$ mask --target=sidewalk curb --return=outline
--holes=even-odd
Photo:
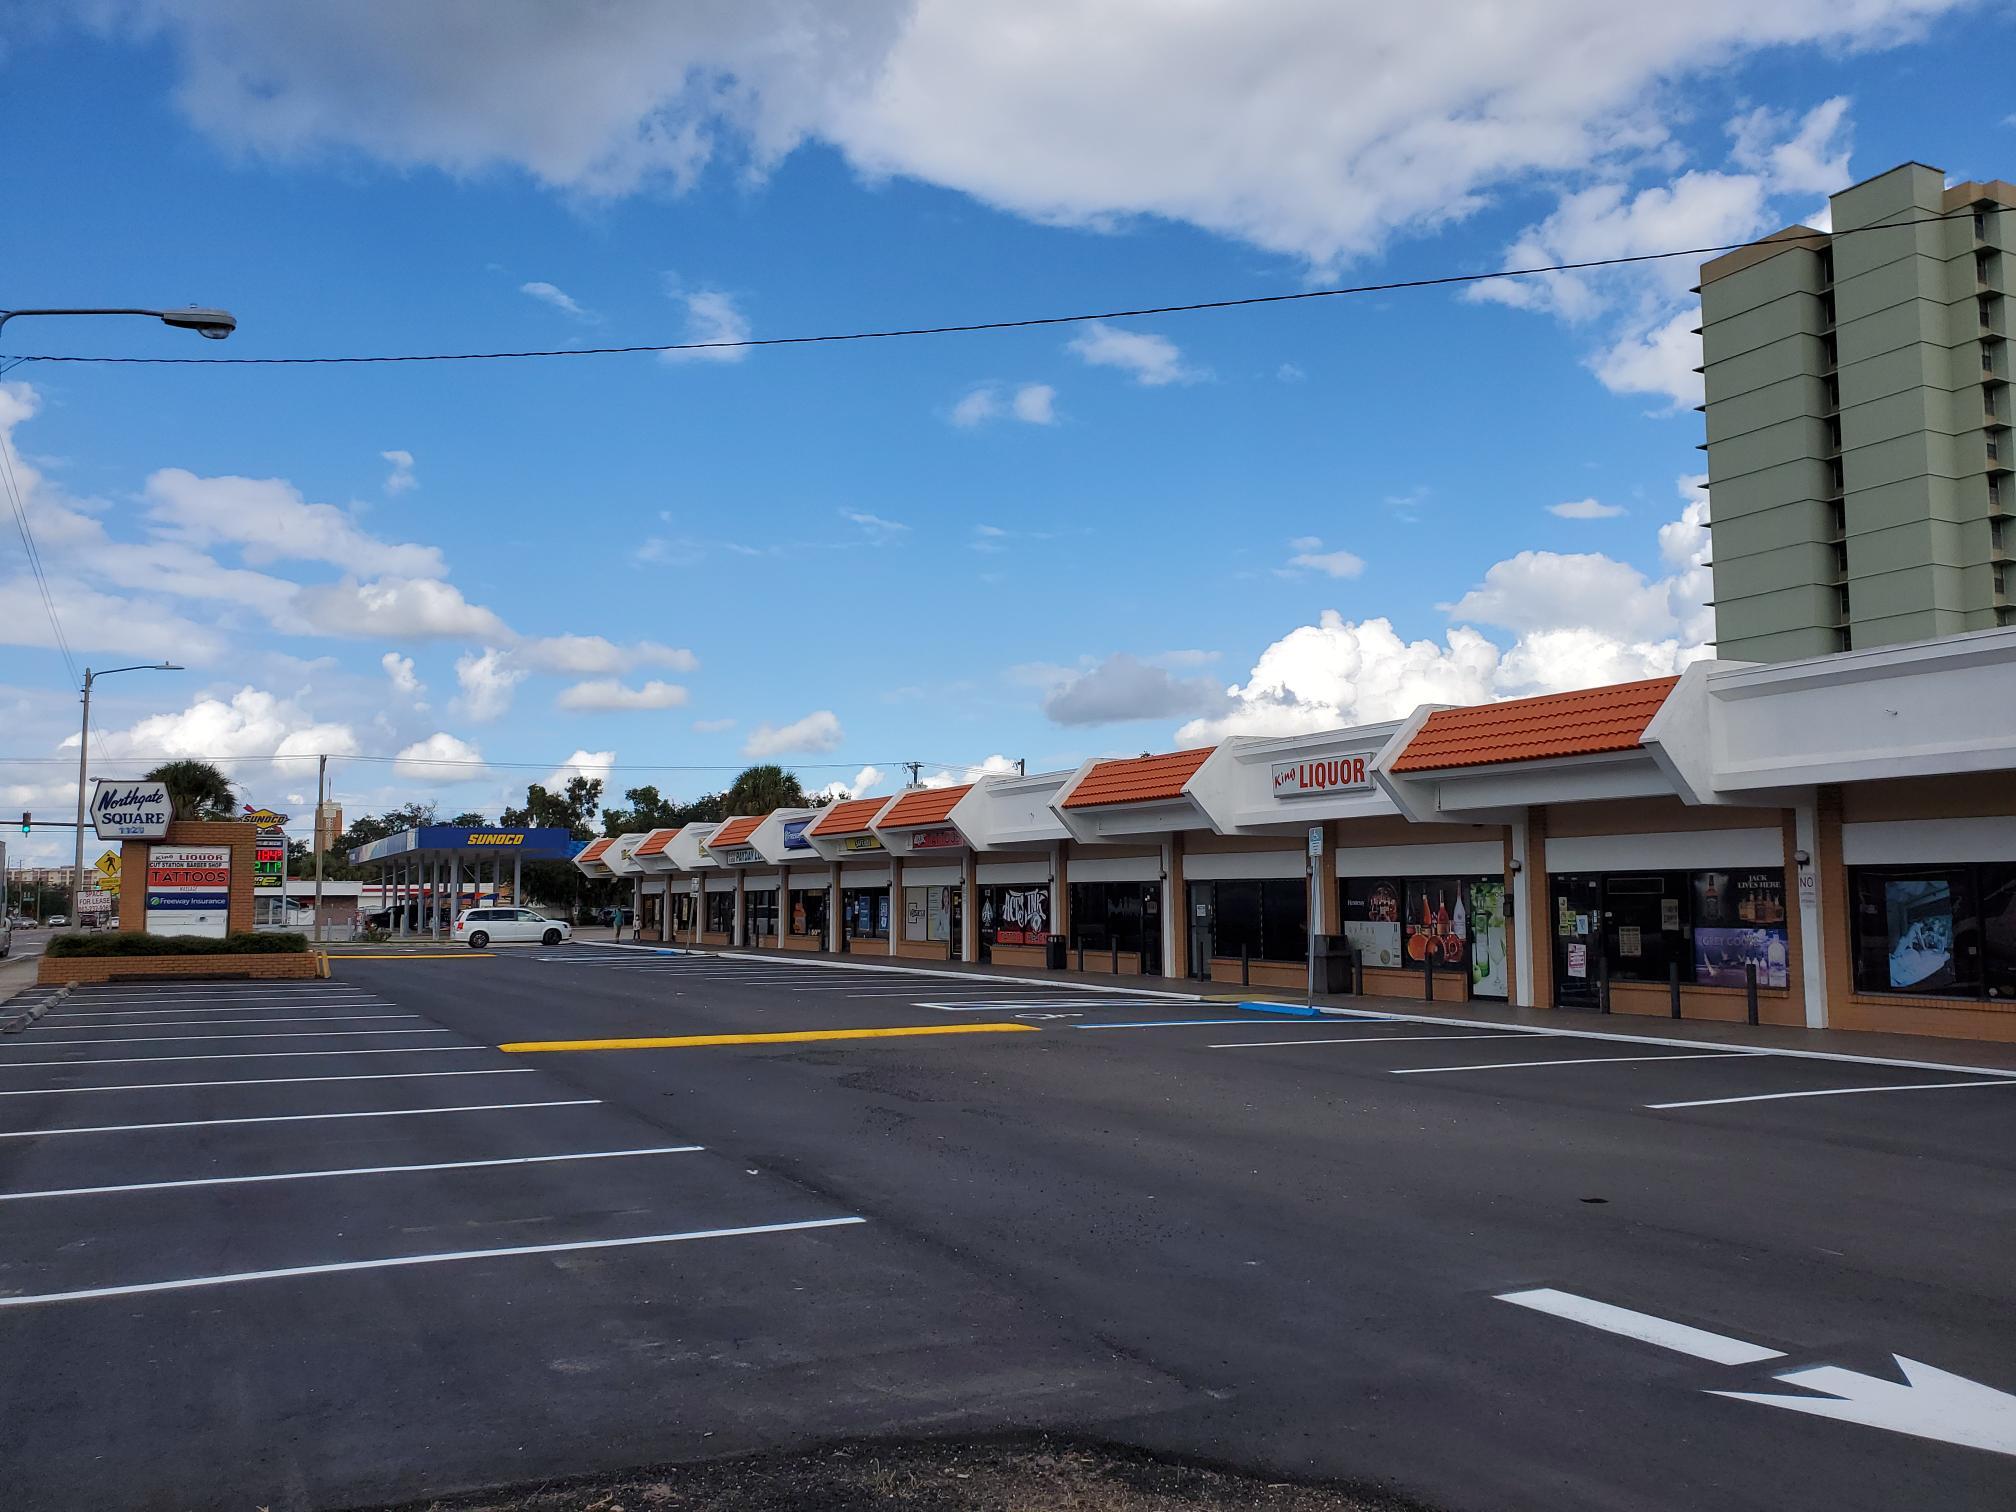
[[[29,1007],[0,1017],[0,1034],[18,1033],[37,1021],[50,1009],[68,998],[73,990],[73,984],[65,984],[53,993],[40,999]],[[9,1004],[19,998],[23,993],[17,992],[6,1000]],[[33,990],[33,984],[22,992]]]

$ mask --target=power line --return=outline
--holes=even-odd
[[[11,458],[11,437],[0,436],[0,480],[4,482],[27,560],[51,625],[55,643],[65,663],[73,685],[79,682],[75,661],[57,612],[38,547],[33,535],[24,498],[18,484]]]
[[[600,764],[557,761],[498,761],[449,758],[328,753],[330,761],[339,761],[488,770],[531,770],[588,774],[595,772],[740,772],[748,768],[749,762],[701,764],[635,763]],[[313,762],[321,760],[322,753],[296,753],[274,754],[159,752],[155,753],[125,753],[102,759],[104,765],[183,760],[218,762]],[[854,771],[865,765],[906,765],[898,762],[872,761],[789,764],[789,771]],[[75,764],[73,756],[0,756],[0,764]]]
[[[1182,314],[1483,283],[1718,254],[1760,244],[1752,240],[1474,273],[1437,275],[1317,289],[1068,314],[790,336],[552,349],[282,357],[146,357],[27,354],[16,361],[139,366],[324,366],[489,361],[717,351],[843,343],[1040,328],[1144,317]],[[1967,218],[1975,212],[1971,205],[1962,210],[1834,232],[1810,231],[1815,241]],[[1789,245],[1800,238],[1782,238]]]

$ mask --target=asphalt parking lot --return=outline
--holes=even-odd
[[[1180,996],[578,946],[340,961],[331,982],[88,988],[0,1048],[0,1446],[14,1506],[341,1508],[489,1485],[835,1441],[1047,1429],[1296,1478],[1376,1483],[1445,1508],[2008,1507],[2016,1490],[2016,1308],[2016,1080],[1969,1071],[1401,1020],[1270,1018]]]

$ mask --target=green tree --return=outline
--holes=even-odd
[[[479,828],[485,827],[488,822],[484,815],[474,812],[463,812],[447,822],[452,826],[458,827]]]
[[[163,763],[145,774],[146,780],[162,782],[167,788],[173,818],[179,820],[228,820],[237,817],[239,811],[237,799],[231,782],[219,768],[208,762],[184,759]]]
[[[564,828],[577,839],[586,840],[594,837],[593,817],[599,806],[603,785],[602,780],[576,775],[557,793],[540,784],[529,784],[523,808],[507,808],[500,817],[503,828],[546,827]]]
[[[408,829],[419,828],[436,822],[437,805],[412,802],[377,816],[360,816],[347,827],[337,842],[337,848],[346,850],[363,846]]]
[[[726,813],[736,815],[761,815],[779,808],[807,806],[804,792],[797,775],[776,764],[759,764],[745,769],[735,780],[723,796]]]

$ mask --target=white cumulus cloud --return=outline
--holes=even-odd
[[[389,495],[397,495],[417,487],[417,479],[414,474],[415,459],[411,452],[403,449],[393,449],[380,452],[381,458],[391,464],[391,470],[384,482],[384,491]]]
[[[181,468],[164,468],[147,479],[148,515],[176,538],[200,544],[227,542],[240,548],[246,560],[259,565],[286,559],[326,562],[353,572],[408,578],[438,578],[446,572],[445,562],[438,547],[383,542],[361,530],[346,512],[331,505],[307,502],[293,485],[281,479],[257,479],[231,476],[201,477]]]
[[[1180,349],[1169,338],[1094,321],[1067,344],[1070,350],[1090,365],[1112,367],[1128,373],[1142,386],[1156,386],[1193,382],[1204,376],[1203,372],[1184,363]]]
[[[438,732],[400,749],[392,766],[395,776],[407,782],[446,785],[470,780],[483,774],[482,755],[474,745],[446,732]]]
[[[1622,516],[1627,512],[1623,506],[1604,503],[1592,497],[1558,503],[1547,507],[1547,512],[1559,518],[1577,520],[1607,519]]]
[[[589,751],[578,748],[568,759],[547,776],[543,785],[554,791],[564,788],[571,779],[577,776],[604,782],[606,786],[616,760],[616,753],[612,751]]]
[[[750,759],[762,759],[785,754],[815,754],[833,751],[841,744],[844,734],[838,717],[830,710],[819,710],[783,725],[759,724],[744,741],[741,754]]]
[[[629,687],[614,678],[578,682],[563,690],[556,699],[556,707],[576,711],[620,711],[663,710],[681,706],[687,702],[688,694],[686,688],[659,680],[650,680],[638,687]]]
[[[512,663],[508,652],[492,647],[485,647],[480,653],[470,652],[456,658],[455,670],[460,691],[453,711],[474,722],[483,723],[494,721],[509,710],[517,687],[527,674]]]
[[[542,281],[530,281],[520,285],[520,292],[576,318],[586,319],[593,318],[574,298],[550,282]]]
[[[737,363],[749,356],[749,348],[732,344],[748,341],[751,333],[749,322],[730,295],[716,289],[673,295],[685,307],[686,323],[681,342],[701,344],[659,354],[669,362],[702,361]]]

